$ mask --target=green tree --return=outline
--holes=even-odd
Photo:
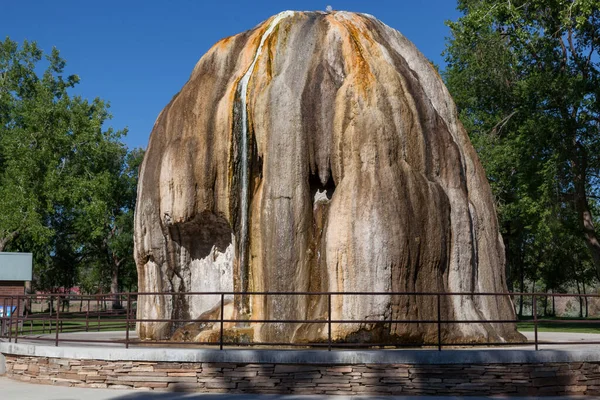
[[[105,240],[114,257],[125,260],[129,237],[124,231],[130,230],[137,175],[129,169],[135,168],[139,151],[129,152],[121,140],[126,131],[103,130],[103,124],[109,119],[108,104],[98,98],[89,101],[78,96],[70,96],[69,91],[80,81],[76,75],[64,76],[65,62],[55,48],[46,57],[34,42],[25,42],[20,46],[8,38],[0,43],[0,251],[7,249],[33,251],[35,258],[35,274],[38,288],[49,290],[72,287],[78,280],[78,267],[83,263],[99,263],[110,270],[111,264],[106,263],[97,250],[97,243]],[[41,76],[36,72],[45,69]]]
[[[544,275],[548,285],[558,288],[561,284],[550,276],[560,271],[559,263],[591,262],[600,272],[600,247],[593,210],[597,207],[600,165],[600,75],[599,71],[600,27],[600,0],[458,0],[458,9],[464,14],[458,21],[449,23],[452,32],[447,46],[445,80],[456,101],[462,119],[484,164],[497,200],[512,278],[522,282],[528,274],[532,280]],[[584,260],[575,260],[573,251],[582,251]]]
[[[138,171],[143,159],[144,152],[140,149],[136,149],[130,152],[121,151],[106,170],[111,173],[98,199],[99,204],[95,205],[92,210],[87,211],[79,228],[86,240],[83,240],[87,262],[82,264],[96,270],[92,273],[99,277],[101,282],[110,282],[110,293],[115,294],[121,292],[125,283],[129,288],[137,286],[136,268],[133,256],[133,219],[137,193]],[[121,308],[121,303],[119,297],[113,296],[112,308]],[[88,267],[87,273],[91,272]]]

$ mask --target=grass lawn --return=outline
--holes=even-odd
[[[117,316],[103,316],[99,319],[96,317],[90,317],[87,322],[88,331],[125,331],[126,319],[122,314]],[[52,319],[41,320],[39,315],[34,315],[33,318],[24,320],[22,329],[20,329],[20,335],[35,335],[51,333],[55,332],[55,327],[56,321]],[[67,333],[70,332],[86,332],[86,320],[85,315],[73,317],[61,317],[60,326],[61,324],[61,332]],[[47,317],[47,314],[43,317]]]
[[[600,319],[596,319],[570,318],[566,320],[564,318],[548,317],[540,318],[551,322],[538,322],[538,332],[560,332],[583,333],[595,333],[600,334]],[[522,320],[517,325],[518,330],[523,332],[534,331],[534,324],[532,318]]]

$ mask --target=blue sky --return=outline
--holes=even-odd
[[[146,147],[153,124],[160,111],[185,83],[198,59],[219,39],[250,29],[272,15],[284,10],[323,10],[330,4],[334,9],[369,13],[403,33],[431,60],[443,67],[442,53],[449,32],[443,21],[458,19],[455,0],[373,0],[369,1],[341,0],[302,1],[286,0],[276,1],[124,0],[83,1],[79,0],[22,0],[16,1],[0,0],[0,39],[8,37],[21,43],[24,39],[35,41],[48,53],[54,45],[67,61],[67,73],[80,75],[81,81],[75,92],[87,98],[99,97],[110,102],[113,119],[110,123],[115,129],[129,127],[129,133],[125,140],[129,147]]]

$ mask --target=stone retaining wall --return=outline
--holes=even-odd
[[[43,357],[6,354],[6,375],[11,378],[30,382],[80,387],[129,388],[156,390],[180,390],[216,393],[258,393],[396,395],[488,395],[499,394],[527,396],[532,395],[600,395],[600,362],[570,362],[511,364],[506,363],[417,365],[413,364],[363,364],[341,365],[268,364],[133,361],[82,360],[78,359]]]

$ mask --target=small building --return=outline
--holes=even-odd
[[[20,303],[12,296],[25,295],[25,282],[32,280],[32,253],[18,253],[0,252],[0,336],[4,336],[10,330],[9,319],[18,309],[18,317],[23,316],[25,302],[21,299]],[[19,323],[17,320],[17,327]]]
[[[4,306],[3,301],[7,297],[25,294],[25,282],[32,280],[32,253],[20,253],[0,252],[0,307]]]

